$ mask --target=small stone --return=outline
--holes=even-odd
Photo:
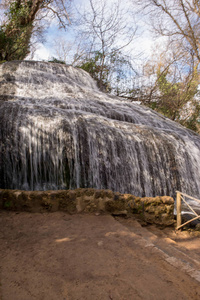
[[[198,223],[195,227],[196,230],[199,231],[200,231],[200,223]]]

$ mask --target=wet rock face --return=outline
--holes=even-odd
[[[129,194],[122,194],[108,190],[84,189],[79,188],[74,190],[42,191],[4,190],[0,190],[0,209],[4,209],[17,211],[40,212],[47,212],[64,211],[71,214],[78,213],[108,213],[117,216],[131,216],[132,214],[136,214],[143,220],[148,223],[157,224],[167,226],[174,224],[174,202],[173,198],[167,196],[151,198],[153,197],[140,198]]]
[[[121,193],[130,193],[140,197],[162,195],[174,196],[177,189],[200,198],[200,137],[188,130],[147,108],[103,94],[97,89],[96,84],[86,72],[69,66],[39,62],[25,62],[11,62],[0,65],[0,165],[0,188],[7,189],[40,190],[87,188],[109,189]]]

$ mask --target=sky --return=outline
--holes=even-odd
[[[136,24],[137,30],[135,37],[133,41],[129,46],[124,49],[126,54],[132,57],[132,64],[134,67],[134,71],[142,76],[143,72],[143,67],[148,59],[152,59],[152,54],[155,53],[156,44],[160,46],[163,42],[162,39],[155,41],[150,31],[148,26],[145,22],[144,14],[137,15],[137,20],[134,20],[135,16],[133,16],[134,7],[133,6],[134,0],[121,0],[122,8],[126,10],[130,13],[130,16],[126,18],[127,23],[131,26]],[[54,58],[60,59],[56,52],[56,46],[61,38],[66,42],[66,47],[70,48],[68,54],[66,59],[62,59],[68,64],[72,64],[74,53],[74,49],[76,49],[77,43],[73,45],[75,33],[74,33],[73,26],[70,26],[65,30],[59,29],[57,20],[52,18],[50,23],[49,21],[49,26],[46,31],[44,36],[46,41],[41,42],[37,42],[35,46],[35,51],[31,53],[25,59],[31,60],[42,61],[40,60],[48,61]],[[73,24],[73,15],[76,10],[82,11],[85,9],[88,13],[88,8],[90,7],[89,0],[73,0],[72,4],[73,10],[68,12],[71,17],[72,23]],[[116,2],[118,0],[110,0],[105,2],[113,8],[113,2]],[[99,0],[93,0],[94,2]],[[68,44],[72,45],[68,47]],[[1,14],[3,12],[0,10]],[[47,19],[50,21],[50,18]],[[0,4],[2,1],[0,0]],[[121,42],[119,39],[119,43]]]
[[[50,25],[45,34],[45,42],[41,43],[41,42],[37,43],[36,51],[27,57],[28,59],[39,60],[49,60],[53,57],[57,57],[55,50],[54,44],[55,44],[58,37],[65,39],[67,43],[73,43],[74,33],[72,27],[73,26],[69,26],[66,31],[59,29],[57,25],[57,19],[52,19]],[[136,23],[137,27],[138,27],[135,39],[126,49],[127,52],[132,52],[135,57],[142,53],[145,58],[151,55],[153,47],[155,43],[149,30],[148,31],[148,27],[143,20],[145,18],[140,15]],[[88,10],[89,4],[89,0],[73,0],[73,11],[80,10],[78,11]],[[131,13],[133,10],[132,2],[133,4],[135,0],[121,0],[123,9],[127,10]],[[112,3],[117,1],[115,0],[109,0],[108,4],[109,3],[112,8]],[[127,22],[133,23],[133,17],[131,16]],[[2,19],[2,15],[0,15],[0,19]],[[68,62],[70,64],[70,57]],[[3,2],[0,0],[0,4]],[[2,13],[2,10],[0,10],[0,13]],[[73,22],[73,16],[72,19]]]
[[[49,60],[53,57],[57,57],[54,45],[58,37],[63,38],[68,42],[73,42],[74,33],[70,26],[66,31],[58,29],[55,18],[51,23],[50,27],[49,27],[45,36],[46,42],[37,44],[37,48],[33,55],[28,57],[34,60]],[[148,29],[147,25],[143,22],[143,18],[141,15],[137,23],[138,29],[134,40],[130,46],[126,49],[127,52],[131,52],[133,55],[133,57],[138,57],[139,54],[140,59],[145,59],[152,54],[152,49],[155,44],[151,34]],[[89,4],[89,0],[74,0],[73,2],[76,8],[81,11],[83,10],[83,7],[87,8]],[[123,8],[125,8],[131,12],[132,11],[131,0],[127,0],[123,2]],[[129,22],[134,22],[131,18]],[[112,4],[112,0],[108,2]],[[70,64],[70,57],[68,62]]]

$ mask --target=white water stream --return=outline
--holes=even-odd
[[[82,187],[107,188],[124,193],[131,193],[137,196],[175,195],[176,189],[196,197],[200,197],[200,136],[190,131],[147,108],[101,93],[92,78],[84,71],[63,65],[40,62],[24,62],[6,63],[0,66],[0,188],[35,190],[60,189]]]

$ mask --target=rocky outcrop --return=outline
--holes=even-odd
[[[84,189],[67,190],[45,191],[29,191],[0,189],[0,209],[4,209],[18,211],[39,212],[50,211],[48,212],[60,211],[64,211],[71,214],[80,213],[108,213],[114,215],[120,215],[139,214],[142,219],[147,222],[166,226],[174,224],[174,202],[173,198],[167,196],[147,197],[142,198],[134,196],[130,194],[121,194],[117,192],[113,192],[110,190]]]
[[[196,198],[200,198],[200,136],[157,113],[149,108],[127,100],[104,93],[98,90],[96,83],[84,70],[69,66],[43,62],[27,61],[4,62],[0,67],[0,189],[43,190],[87,188],[109,189],[123,193],[128,193],[142,197],[146,196],[167,195],[174,197],[175,191],[179,190]]]

